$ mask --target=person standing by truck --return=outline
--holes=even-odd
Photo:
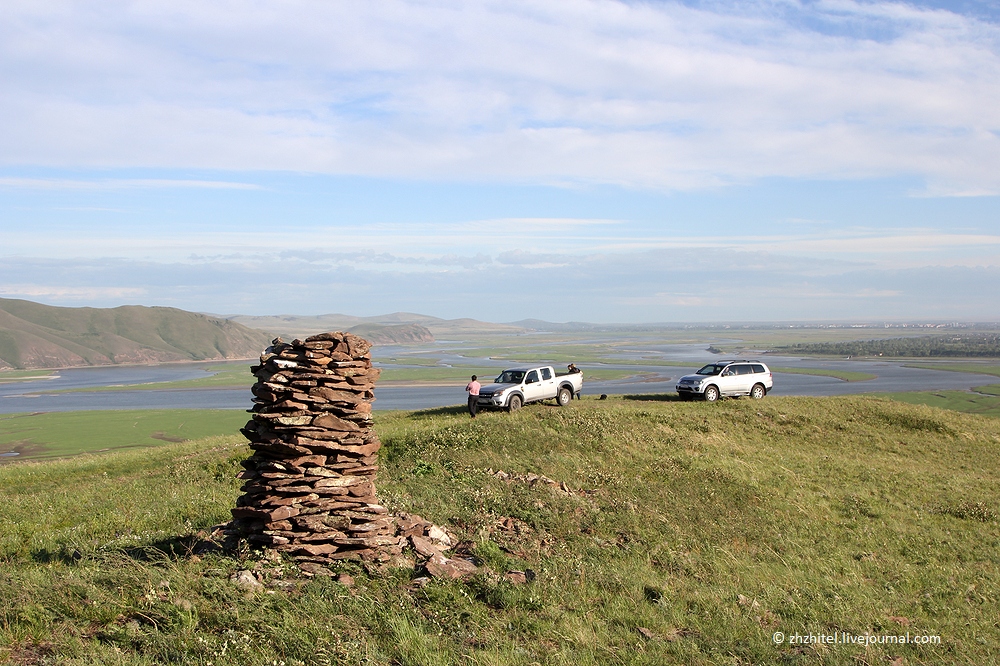
[[[475,418],[477,412],[479,395],[481,386],[476,375],[472,375],[471,380],[467,385],[465,390],[469,393],[468,400],[468,408],[471,418]]]
[[[579,369],[574,363],[570,363],[567,367],[567,374],[582,374],[582,370]],[[576,390],[575,396],[578,400],[581,399],[581,392]]]

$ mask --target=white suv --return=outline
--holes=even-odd
[[[675,387],[682,400],[700,397],[707,401],[714,401],[724,396],[737,396],[748,395],[755,399],[763,398],[773,387],[772,374],[766,365],[758,361],[738,360],[729,360],[709,364],[703,367],[695,374],[682,377]]]

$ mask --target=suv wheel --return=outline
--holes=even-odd
[[[704,397],[705,401],[712,402],[717,401],[720,396],[718,388],[714,386],[710,386],[704,390]]]
[[[766,394],[766,390],[763,385],[758,383],[753,386],[750,393],[750,397],[754,399],[762,399]]]

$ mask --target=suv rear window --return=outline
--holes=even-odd
[[[763,373],[765,372],[764,365],[755,364],[751,366],[753,370],[754,373]]]

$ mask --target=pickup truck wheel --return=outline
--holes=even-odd
[[[572,392],[567,388],[563,387],[558,391],[556,399],[558,405],[563,407],[568,405],[572,400]]]
[[[717,401],[720,396],[718,388],[714,386],[710,386],[704,390],[704,397],[705,401],[712,402]]]
[[[507,408],[509,412],[513,412],[519,410],[522,405],[522,400],[520,396],[515,395],[510,398]]]
[[[754,399],[761,399],[765,396],[766,392],[765,387],[761,384],[755,384],[752,388],[750,393],[750,397]]]

